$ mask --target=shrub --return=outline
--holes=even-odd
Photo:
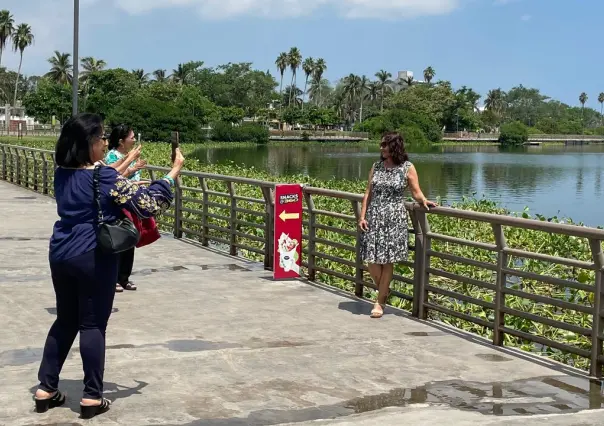
[[[529,133],[528,129],[526,125],[518,121],[509,123],[502,125],[499,138],[499,142],[504,146],[516,146],[521,145],[528,142]]]
[[[246,123],[234,126],[227,122],[218,122],[213,125],[212,135],[212,139],[216,141],[235,142],[240,142],[267,143],[269,139],[269,132],[267,128],[262,125],[253,123]]]
[[[424,133],[417,125],[412,124],[410,125],[405,125],[397,130],[403,135],[406,145],[417,145],[428,144],[429,142]]]

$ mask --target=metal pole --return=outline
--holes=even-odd
[[[73,49],[73,69],[72,92],[72,114],[75,115],[78,113],[78,91],[79,87],[78,83],[79,77],[79,54],[78,50],[79,46],[79,0],[74,0],[74,26]]]

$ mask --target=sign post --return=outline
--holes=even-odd
[[[274,237],[274,259],[273,278],[276,280],[292,278],[296,278],[300,276],[301,257],[302,226],[302,214],[303,210],[302,195],[302,186],[298,184],[283,184],[275,186]]]

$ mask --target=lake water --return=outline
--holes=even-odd
[[[409,152],[410,158],[418,171],[421,187],[427,197],[433,199],[439,197],[444,205],[460,200],[464,197],[484,197],[498,202],[513,211],[519,212],[528,206],[531,214],[538,213],[548,216],[569,217],[590,226],[604,225],[604,197],[602,193],[602,177],[604,170],[604,143],[580,146],[548,145],[523,147],[510,150],[494,146],[439,146]],[[366,180],[371,166],[379,157],[379,146],[372,147],[356,145],[313,144],[308,146],[260,146],[253,148],[233,148],[225,147],[208,149],[200,148],[195,154],[201,161],[211,163],[234,163],[265,170],[275,175],[292,174],[303,174],[322,179],[344,178]]]

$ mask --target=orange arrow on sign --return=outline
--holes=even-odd
[[[285,222],[287,220],[295,219],[299,219],[300,218],[300,214],[298,213],[286,213],[285,209],[279,216],[280,219]]]

